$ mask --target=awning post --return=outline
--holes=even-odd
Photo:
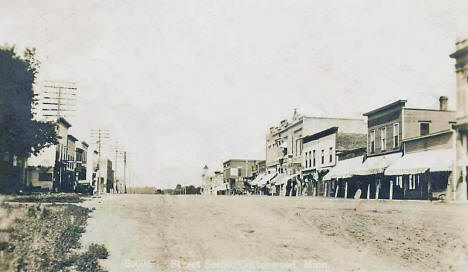
[[[345,185],[345,192],[344,197],[346,200],[347,196],[348,187],[348,183],[346,180]]]
[[[389,199],[392,200],[393,198],[393,180],[390,180],[390,194]]]
[[[370,183],[368,183],[367,194],[367,199],[370,199]]]

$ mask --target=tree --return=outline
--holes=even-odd
[[[0,48],[0,153],[3,163],[0,167],[0,181],[5,185],[4,180],[13,178],[8,175],[15,157],[19,160],[24,162],[31,154],[37,155],[43,148],[57,143],[55,128],[54,123],[44,122],[33,120],[32,107],[36,102],[33,87],[40,64],[35,57],[35,49],[26,49],[22,57],[17,55],[14,47],[5,46]]]
[[[174,189],[174,194],[181,194],[182,192],[182,188],[181,184],[177,184],[175,190]]]

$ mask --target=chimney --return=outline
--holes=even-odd
[[[448,107],[448,97],[444,96],[442,96],[439,98],[440,106],[440,110],[443,111],[447,111]]]

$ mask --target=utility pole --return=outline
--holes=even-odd
[[[123,178],[124,190],[125,195],[127,192],[126,176],[126,167],[127,159],[126,157],[127,153],[128,152],[124,151],[124,174]]]
[[[117,172],[119,160],[119,156],[120,156],[124,153],[122,150],[121,146],[120,146],[118,141],[117,141],[114,147],[115,154],[114,169],[115,190],[115,192],[121,193],[119,186],[119,185],[121,182],[121,180],[118,180],[118,172]]]
[[[46,81],[44,86],[45,90],[39,95],[39,100],[41,115],[40,113],[41,118],[50,121],[54,121],[61,117],[70,117],[71,115],[69,112],[75,111],[76,101],[76,93],[77,89],[74,82],[62,82]]]
[[[101,193],[100,182],[101,184],[101,155],[102,151],[103,141],[109,139],[109,132],[107,129],[103,129],[99,128],[100,129],[91,130],[91,137],[95,138],[98,149],[98,161],[97,165],[98,177],[96,185],[96,189],[98,195]]]

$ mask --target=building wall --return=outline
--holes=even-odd
[[[368,116],[367,148],[367,152],[368,156],[377,155],[392,152],[399,151],[401,146],[402,130],[402,108],[398,106],[397,107],[391,108]],[[398,124],[399,129],[397,146],[394,148],[394,141],[393,128],[394,124]],[[386,144],[384,150],[382,150],[381,138],[382,136],[382,128],[386,128]],[[372,147],[371,149],[372,141],[371,137],[373,130],[375,133],[375,152],[372,152]]]
[[[74,171],[75,169],[75,164],[76,146],[75,141],[71,139],[68,139],[66,149],[66,156],[65,160],[70,161],[68,162],[67,163],[66,170],[69,171]]]
[[[28,171],[27,178],[29,182],[29,186],[48,190],[52,190],[53,182],[53,168],[51,167],[44,168],[40,167],[35,167],[33,168],[32,168]],[[46,174],[51,178],[45,179],[40,177],[41,173],[42,175]]]
[[[435,149],[446,149],[453,148],[453,140],[454,134],[452,130],[447,132],[434,135],[428,135],[427,137],[423,137],[409,141],[404,141],[404,149],[405,153],[410,153],[418,151],[423,151]]]
[[[301,138],[308,135],[311,135],[334,126],[338,126],[341,132],[352,133],[366,134],[367,127],[365,120],[361,119],[334,118],[318,117],[309,117],[305,116],[297,117],[293,117],[290,123],[284,123],[275,128],[270,129],[270,133],[267,134],[266,149],[266,164],[267,168],[275,166],[277,169],[281,159],[293,167],[297,165],[301,165],[303,160],[303,146]],[[286,148],[286,149],[281,148],[283,142]]]
[[[455,68],[456,76],[457,110],[456,117],[457,121],[456,130],[456,161],[454,166],[455,172],[449,185],[448,196],[450,200],[455,200],[466,201],[468,197],[467,179],[468,173],[468,124],[468,37],[456,41],[456,52],[450,55],[450,57],[456,59]]]
[[[427,110],[423,109],[414,109],[404,108],[404,132],[403,139],[411,138],[420,136],[420,123],[425,121],[429,121],[429,132],[430,134],[441,131],[450,129],[452,124],[456,121],[456,112],[452,111]]]
[[[230,160],[223,163],[223,174],[224,182],[230,185],[230,189],[233,190],[233,189],[242,190],[244,189],[244,179],[247,177],[251,177],[254,172],[256,168],[257,160]],[[231,179],[234,179],[234,186]]]
[[[336,162],[336,138],[337,134],[334,133],[318,139],[303,143],[304,150],[302,158],[302,166],[303,170],[316,169],[335,166]],[[313,164],[313,159],[314,149],[316,162],[315,167]],[[324,163],[322,163],[322,149],[324,152]],[[330,148],[332,148],[331,153],[332,157],[332,161],[329,160],[330,156]],[[308,162],[306,168],[306,161],[310,160],[310,167]]]

